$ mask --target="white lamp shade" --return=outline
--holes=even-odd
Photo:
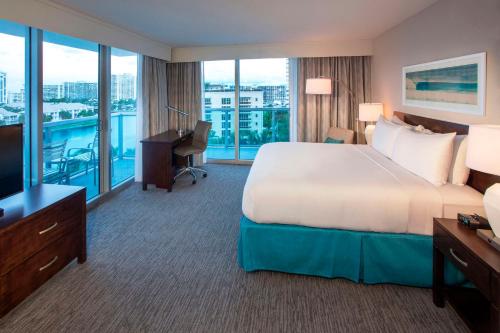
[[[469,128],[468,144],[467,149],[466,165],[471,169],[491,174],[500,175],[500,126],[496,125],[471,125]]]
[[[330,95],[332,92],[332,86],[331,79],[329,78],[312,78],[306,80],[306,94],[311,94]]]
[[[361,103],[363,104],[359,104],[359,120],[362,121],[376,121],[380,118],[378,117],[383,114],[383,104],[381,103]]]

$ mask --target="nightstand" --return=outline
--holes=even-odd
[[[433,299],[435,306],[444,307],[446,298],[473,332],[500,332],[500,280],[500,253],[476,235],[476,231],[467,228],[459,223],[454,219],[448,219],[434,218],[433,247]],[[456,266],[476,288],[446,286],[444,282],[444,268],[445,258]]]

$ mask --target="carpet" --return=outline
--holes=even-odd
[[[208,165],[209,176],[193,186],[188,176],[178,180],[172,193],[155,189],[143,193],[140,184],[135,184],[88,212],[88,260],[84,265],[71,264],[44,285],[21,304],[0,320],[0,332],[298,332],[466,332],[467,328],[448,304],[443,310],[432,304],[431,290],[393,285],[362,285],[339,279],[335,280],[273,272],[245,273],[237,264],[237,246],[242,190],[249,170],[248,166]]]

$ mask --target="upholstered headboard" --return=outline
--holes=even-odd
[[[455,132],[459,135],[468,134],[469,126],[467,125],[460,124],[444,121],[408,114],[396,111],[394,115],[405,122],[413,126],[421,125],[437,133],[450,133]],[[500,176],[488,174],[474,170],[471,170],[470,176],[467,184],[478,191],[484,193],[488,187],[496,183],[500,183]]]

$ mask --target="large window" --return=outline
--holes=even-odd
[[[268,142],[289,141],[289,94],[288,59],[253,59],[251,60],[240,60],[239,65],[240,72],[239,81],[240,90],[239,123],[239,158],[243,160],[253,160],[260,146]]]
[[[87,188],[87,198],[89,199],[99,194],[99,109],[98,96],[99,56],[97,44],[45,31],[43,46],[43,182],[84,186]]]
[[[260,146],[265,143],[281,141],[289,141],[289,110],[289,68],[288,59],[253,59],[251,60],[221,61],[212,61],[204,62],[204,81],[205,119],[212,122],[212,127],[207,154],[208,159],[223,160],[253,160]]]
[[[26,118],[25,109],[26,98],[25,77],[25,65],[26,59],[25,55],[26,41],[26,27],[13,23],[2,20],[0,20],[0,126],[13,124],[24,123]],[[25,186],[29,186],[29,180],[30,176],[27,161],[29,161],[29,148],[26,144],[26,130],[25,133],[25,159],[24,157],[25,165]]]
[[[111,148],[110,156],[111,164],[111,185],[114,186],[134,176],[134,167],[136,139],[136,107],[137,85],[137,54],[128,51],[112,48],[111,57]]]
[[[209,135],[209,145],[207,149],[207,155],[209,159],[230,160],[235,159],[235,126],[234,121],[235,103],[235,61],[230,60],[228,61],[212,61],[204,62],[204,87],[205,109],[205,120],[212,122],[212,129]]]

